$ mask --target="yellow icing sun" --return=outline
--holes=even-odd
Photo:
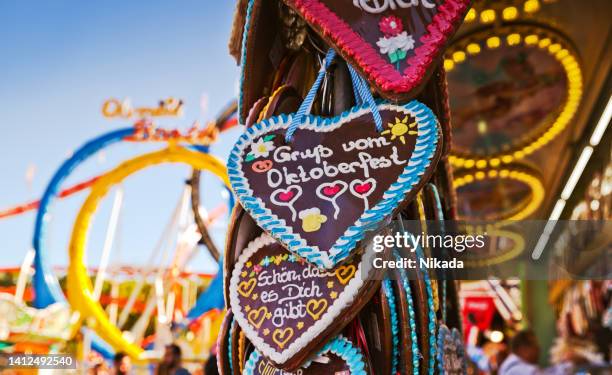
[[[412,129],[415,129],[417,125],[415,122],[408,124],[408,116],[406,116],[401,120],[395,117],[395,123],[388,123],[389,128],[381,133],[383,135],[387,134],[391,134],[391,140],[395,140],[397,137],[404,145],[406,142],[404,135],[406,134],[411,135],[416,135],[417,131]]]

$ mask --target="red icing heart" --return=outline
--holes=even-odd
[[[334,185],[332,186],[328,186],[323,188],[323,194],[329,197],[333,197],[336,194],[341,190],[341,187],[338,185]]]
[[[295,195],[296,194],[292,191],[290,190],[288,191],[279,193],[278,195],[278,199],[283,202],[289,202]]]
[[[372,188],[372,184],[368,182],[368,183],[359,184],[355,185],[354,189],[357,193],[362,194],[366,193]]]

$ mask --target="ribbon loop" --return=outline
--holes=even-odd
[[[286,143],[291,141],[294,133],[303,121],[305,116],[311,112],[313,102],[319,89],[324,77],[336,54],[333,49],[329,49],[319,71],[314,83],[297,111],[293,117],[291,123],[288,128],[285,137]],[[371,110],[377,130],[382,132],[382,120],[375,101],[371,93],[369,86],[366,82],[354,69],[351,65],[347,63],[351,79],[356,102],[358,106],[367,104]]]

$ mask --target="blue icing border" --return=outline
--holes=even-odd
[[[246,72],[245,68],[246,62],[246,47],[250,25],[252,18],[252,13],[255,0],[251,0],[248,2],[247,9],[245,19],[245,24],[241,44],[240,76],[239,89],[238,101],[237,106],[237,113],[239,121],[245,120],[241,116],[244,104],[244,83]]]
[[[437,342],[436,337],[436,325],[437,319],[435,311],[435,306],[431,280],[427,269],[420,267],[419,268],[423,276],[425,283],[427,297],[428,319],[429,345],[430,351],[429,355],[428,374],[433,375],[435,371],[435,363],[437,350],[436,346]],[[419,244],[416,244],[415,255],[416,253],[417,261],[425,257],[423,251]],[[400,221],[401,229],[406,232],[406,231]]]
[[[429,365],[429,374],[433,375],[435,371],[435,362],[437,349],[436,346],[436,323],[437,319],[435,311],[434,300],[431,280],[427,269],[421,268],[420,269],[423,274],[426,287],[426,291],[428,298],[428,328],[430,336],[429,339],[430,350]],[[422,248],[417,243],[416,250],[416,256],[420,259],[424,257]]]
[[[367,375],[365,368],[365,363],[361,351],[348,340],[342,336],[339,336],[328,342],[318,353],[319,356],[329,352],[338,356],[348,363],[349,370],[351,375]],[[251,375],[254,372],[256,363],[262,356],[257,350],[254,350],[245,364],[243,374]],[[312,361],[307,361],[302,367],[304,368],[309,366]]]
[[[382,282],[382,287],[386,297],[388,301],[390,312],[390,317],[392,337],[392,374],[396,374],[397,372],[399,356],[399,336],[398,338],[399,329],[397,307],[395,297],[393,290],[392,283],[390,279],[384,279]]]
[[[232,356],[232,348],[233,344],[232,339],[232,330],[234,329],[236,322],[236,321],[232,316],[232,321],[230,325],[228,342],[227,345],[227,355],[229,363],[230,373],[230,375],[233,375],[234,371],[233,369]]]
[[[440,196],[437,188],[434,184],[429,184],[434,196],[435,204],[435,208],[438,215],[441,228],[443,233],[445,233],[444,216],[444,210],[443,212]],[[439,285],[442,284],[442,296],[441,301],[442,317],[442,321],[446,324],[447,316],[447,284],[448,280],[444,279],[439,281]]]
[[[411,340],[411,346],[413,371],[413,375],[418,375],[419,371],[420,349],[419,349],[415,314],[414,303],[410,286],[406,271],[405,269],[401,268],[398,271],[403,289],[406,293],[408,313],[409,313],[409,321]],[[402,259],[398,251],[394,249],[394,255],[396,259]]]
[[[417,120],[418,130],[414,151],[402,173],[394,183],[385,191],[381,200],[373,207],[363,213],[361,217],[340,236],[329,250],[329,255],[316,247],[308,245],[305,240],[269,209],[260,198],[253,197],[249,184],[241,170],[242,154],[250,143],[265,133],[276,130],[286,130],[291,122],[292,115],[281,115],[267,119],[248,128],[237,141],[230,154],[227,164],[229,178],[232,188],[245,209],[249,212],[258,225],[293,252],[320,267],[332,268],[350,255],[356,244],[364,238],[366,231],[374,230],[383,219],[391,214],[412,188],[420,182],[420,178],[430,165],[438,147],[439,139],[439,125],[435,116],[429,108],[421,103],[414,100],[401,106],[384,103],[378,103],[379,108],[408,112]],[[351,108],[338,116],[325,118],[310,115],[305,117],[299,128],[323,131],[331,131],[343,125],[341,122],[349,116],[369,113],[369,107],[364,105]]]

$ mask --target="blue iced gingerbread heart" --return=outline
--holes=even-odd
[[[383,222],[398,212],[403,204],[412,198],[431,174],[438,158],[440,147],[440,130],[438,121],[429,108],[415,100],[403,105],[383,103],[377,104],[385,127],[381,133],[376,130],[368,106],[356,107],[336,117],[330,118],[305,116],[290,142],[286,142],[284,137],[293,115],[277,116],[254,125],[239,138],[231,152],[228,162],[228,173],[233,190],[243,206],[263,229],[288,249],[320,267],[332,268],[348,256],[357,248],[367,232],[379,229]]]

